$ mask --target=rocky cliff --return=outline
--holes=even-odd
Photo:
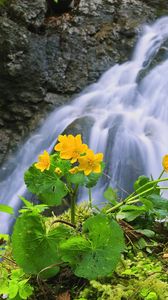
[[[51,110],[69,101],[87,85],[96,81],[104,71],[114,64],[127,60],[131,54],[138,33],[140,33],[142,24],[155,20],[158,16],[168,14],[168,5],[166,0],[162,1],[138,0],[78,0],[74,1],[68,0],[58,0],[58,4],[54,4],[54,0],[8,0],[5,6],[0,8],[0,163],[4,162],[8,155],[12,153],[30,133],[37,128]]]

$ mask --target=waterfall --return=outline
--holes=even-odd
[[[51,150],[56,142],[57,136],[61,133],[73,122],[81,118],[86,121],[88,127],[88,145],[96,152],[104,152],[106,166],[102,180],[99,184],[98,188],[94,190],[93,196],[95,200],[101,202],[103,191],[108,185],[117,188],[121,197],[126,193],[131,191],[134,180],[140,175],[144,174],[148,175],[152,174],[154,178],[158,176],[161,170],[161,159],[164,154],[168,153],[168,140],[167,136],[168,128],[168,60],[165,55],[164,60],[159,64],[153,63],[156,56],[161,47],[167,50],[163,43],[168,39],[168,17],[163,17],[150,26],[145,24],[143,31],[138,41],[131,61],[126,62],[121,65],[117,64],[104,73],[97,83],[93,84],[82,93],[70,104],[58,109],[51,113],[40,130],[33,134],[22,147],[13,160],[9,162],[7,167],[1,170],[0,195],[0,201],[12,206],[17,210],[20,204],[18,196],[23,194],[25,190],[23,179],[24,172],[33,162],[37,161],[37,157],[44,149]],[[12,217],[6,214],[0,213],[0,232],[4,233],[9,231]],[[84,191],[80,197],[86,198]]]

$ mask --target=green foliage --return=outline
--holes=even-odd
[[[148,199],[152,204],[153,206],[153,213],[156,217],[158,219],[163,219],[167,217],[168,213],[168,200],[164,198],[159,195],[155,194],[151,194]]]
[[[55,153],[51,155],[46,151],[38,157],[39,161],[31,166],[25,173],[25,182],[29,191],[35,194],[44,204],[34,205],[24,198],[20,197],[24,204],[14,226],[12,237],[12,252],[17,265],[24,270],[16,268],[15,272],[9,268],[3,269],[0,279],[1,289],[1,294],[7,294],[10,299],[26,299],[32,294],[32,289],[28,282],[30,276],[35,275],[39,278],[47,279],[56,275],[64,268],[69,268],[76,276],[91,280],[90,285],[80,294],[80,299],[91,299],[140,300],[161,300],[159,286],[162,291],[165,300],[168,295],[166,277],[161,264],[138,255],[134,257],[141,248],[148,253],[152,253],[155,246],[160,246],[156,239],[157,235],[155,229],[156,219],[166,218],[168,213],[168,201],[161,196],[160,182],[168,180],[168,178],[161,178],[162,173],[158,179],[154,180],[145,176],[141,176],[135,181],[133,193],[119,202],[117,192],[110,187],[103,193],[108,202],[102,209],[93,206],[91,196],[91,188],[96,185],[104,168],[102,153],[95,154],[82,143],[80,136],[59,136],[59,143],[55,148]],[[48,218],[43,213],[48,206],[59,205],[66,196],[71,204],[70,211],[58,217]],[[84,186],[89,189],[89,202],[87,206],[83,206],[81,210],[76,208],[76,200],[79,186]],[[126,237],[131,246],[134,256],[126,249],[124,236],[122,228],[124,229]],[[5,237],[1,236],[1,258],[6,250]],[[1,205],[0,209],[8,213],[13,213],[11,208]],[[125,248],[127,259],[121,261],[121,254]],[[122,280],[119,284],[116,280],[115,274]]]
[[[153,258],[145,257],[142,252],[139,252],[137,256],[132,256],[134,253],[130,253],[132,259],[124,259],[121,264],[119,264],[116,270],[116,275],[114,274],[106,279],[102,279],[99,281],[91,280],[88,286],[80,293],[79,297],[74,300],[95,300],[93,299],[102,300],[123,300],[121,299],[128,300],[150,300],[166,300],[168,296],[168,282],[167,284],[168,277],[165,273],[164,266],[161,262]]]
[[[107,200],[109,200],[107,201],[113,205],[115,205],[119,202],[117,201],[118,199],[117,190],[115,190],[110,187],[108,187],[106,191],[104,193],[104,198]]]
[[[132,257],[132,253],[130,252],[129,251],[130,258],[125,260],[124,261],[124,266],[122,265],[118,266],[117,272],[121,273],[121,275],[127,275],[125,276],[135,277],[142,281],[146,278],[153,274],[156,274],[158,278],[163,279],[166,281],[168,278],[168,274],[165,274],[165,272],[162,263],[159,261],[154,257],[147,257],[143,252],[139,251],[135,257]]]
[[[113,272],[120,258],[120,255],[124,248],[124,242],[123,233],[120,227],[113,219],[109,219],[107,216],[99,215],[88,218],[83,225],[83,230],[81,234],[74,230],[62,224],[52,228],[46,225],[42,216],[35,211],[23,210],[22,215],[17,218],[12,236],[12,246],[14,259],[21,268],[28,274],[38,274],[44,278],[51,277],[59,272],[59,266],[63,263],[68,263],[74,270],[74,272],[77,276],[91,279],[107,275]]]
[[[119,203],[116,203],[116,200],[114,191],[108,189],[104,195],[108,200],[110,204],[110,198],[112,199],[111,203],[112,207],[107,209],[107,213],[114,213],[117,220],[124,220],[128,222],[132,222],[136,220],[138,229],[142,229],[149,230],[148,226],[152,226],[156,219],[163,219],[167,217],[168,211],[168,200],[163,198],[160,194],[161,187],[158,186],[158,182],[164,181],[168,180],[159,178],[158,180],[152,180],[145,176],[141,176],[135,181],[134,186],[135,191],[125,199]]]
[[[124,242],[123,233],[120,227],[114,220],[110,219],[103,215],[99,215],[88,218],[90,219],[86,220],[83,226],[83,232],[84,236],[83,238],[79,237],[72,238],[61,244],[61,249],[63,254],[62,258],[65,262],[69,262],[73,268],[74,272],[77,276],[82,277],[89,279],[94,279],[98,277],[105,276],[113,272],[120,258],[121,251],[123,251],[124,247]]]
[[[29,212],[30,212],[35,215],[37,215],[43,212],[44,210],[48,208],[48,206],[44,204],[35,205],[24,198],[25,197],[20,196],[18,197],[22,200],[25,205],[22,209],[19,210],[20,213]]]
[[[11,300],[11,299],[15,300],[28,299],[33,293],[33,288],[29,283],[29,279],[23,271],[22,269],[15,269],[8,273],[7,269],[2,266],[4,265],[1,265],[0,272],[0,295],[7,295],[7,299]]]
[[[4,204],[0,204],[0,212],[11,214],[14,214],[13,208],[9,206]]]
[[[86,183],[86,176],[82,173],[78,173],[76,174],[68,174],[67,177],[68,182],[70,182],[70,183],[79,185],[84,186]]]
[[[140,175],[136,181],[135,181],[134,185],[134,189],[135,191],[142,187],[142,191],[145,190],[144,187],[144,185],[150,182],[150,179],[147,177],[143,175],[141,177]]]
[[[166,300],[168,296],[168,284],[160,280],[155,277],[150,278],[143,281],[139,281],[138,279],[130,279],[127,281],[115,284],[103,283],[94,280],[90,281],[90,286],[84,289],[80,294],[79,298],[74,299],[77,300],[108,300],[132,300],[130,299],[137,300]]]
[[[151,292],[150,289],[146,288],[143,288],[140,293],[140,297],[141,295],[142,299],[149,300],[158,300],[158,297],[156,293],[155,292]]]
[[[77,162],[73,163],[68,159],[61,159],[59,152],[54,152],[54,154],[49,155],[46,150],[40,157],[39,155],[39,163],[34,164],[25,172],[24,179],[26,184],[29,191],[38,196],[38,199],[50,206],[56,205],[60,205],[63,198],[67,195],[73,203],[77,193],[74,187],[83,186],[90,188],[96,185],[101,175],[104,168],[104,163],[102,162],[99,163],[100,167],[100,172],[98,173],[91,172],[86,176],[84,171],[79,171],[77,165],[76,167]],[[72,145],[74,146],[68,144],[69,150],[73,155],[72,149],[76,144]],[[95,163],[94,160],[94,153],[93,156],[93,167]],[[77,167],[77,171],[71,171]],[[74,219],[74,213],[72,213],[73,217]],[[76,150],[79,151],[79,149]]]
[[[22,267],[25,272],[29,274],[37,274],[41,272],[42,277],[51,277],[59,272],[59,266],[56,265],[60,263],[60,254],[58,250],[58,246],[62,239],[66,239],[69,235],[69,229],[62,225],[54,229],[48,229],[45,224],[42,216],[38,215],[33,215],[29,213],[25,213],[17,218],[12,236],[12,246],[13,254],[14,258],[19,266]],[[46,270],[42,270],[46,268]]]
[[[145,211],[146,214],[146,208],[142,205],[143,206],[127,205],[123,205],[120,209],[120,210],[117,214],[117,219],[124,219],[129,222],[133,221],[134,220],[138,217],[142,215]]]
[[[134,184],[134,188],[138,195],[139,194],[143,192],[144,192],[144,196],[145,196],[149,195],[153,193],[160,194],[160,190],[158,188],[157,190],[158,186],[158,185],[148,178],[149,177],[143,176],[139,176],[137,180],[136,180]]]
[[[4,6],[7,2],[7,0],[0,0],[0,6]],[[56,0],[56,1],[57,1],[58,0]]]
[[[25,173],[24,179],[26,184],[29,191],[37,195],[38,195],[39,199],[41,200],[48,205],[60,205],[61,203],[62,198],[67,195],[68,191],[66,185],[60,180],[58,175],[55,172],[51,171],[46,171],[46,173],[42,172],[39,170],[34,167],[36,166],[31,166]]]
[[[152,194],[147,196],[146,197],[146,198],[139,197],[139,198],[131,203],[131,201],[130,200],[124,202],[129,204],[124,204],[119,207],[116,215],[117,219],[123,219],[127,221],[128,222],[134,221],[134,220],[139,218],[139,217],[147,219],[154,223],[156,219],[165,219],[168,213],[168,200],[156,194]],[[133,205],[135,201],[139,205]]]

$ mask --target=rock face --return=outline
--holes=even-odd
[[[161,7],[151,1],[121,0],[78,0],[74,1],[66,0],[59,0],[57,5],[51,0],[9,0],[5,7],[0,7],[0,163],[4,162],[8,155],[14,151],[18,146],[44,119],[47,113],[54,108],[67,102],[89,84],[95,82],[103,72],[117,62],[122,62],[128,59],[132,50],[137,34],[140,30],[143,23],[153,21],[161,12]],[[164,15],[168,7],[165,0],[163,6]]]

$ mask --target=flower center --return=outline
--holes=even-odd
[[[80,153],[80,151],[76,149],[73,151],[73,156],[78,156]]]
[[[91,167],[95,166],[94,165],[94,161],[90,159],[88,159],[88,165]]]

